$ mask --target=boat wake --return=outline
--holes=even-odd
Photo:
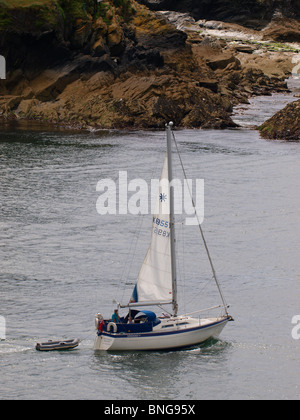
[[[17,344],[13,342],[0,341],[0,357],[3,355],[13,354],[18,353],[22,353],[29,350],[32,350],[32,346],[26,346],[22,344]]]

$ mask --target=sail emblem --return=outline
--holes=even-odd
[[[162,202],[165,202],[167,199],[167,195],[163,193],[162,192],[159,196],[159,200]]]

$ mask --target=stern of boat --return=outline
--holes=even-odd
[[[96,336],[94,344],[94,350],[97,351],[106,351],[110,349],[113,345],[114,341],[114,338],[112,337],[106,336],[102,334]]]

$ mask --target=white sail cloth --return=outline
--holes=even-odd
[[[137,282],[131,299],[131,303],[137,302],[142,303],[152,302],[155,303],[172,303],[172,282],[171,259],[170,232],[170,184],[168,180],[168,155],[166,154],[160,180],[159,189],[153,216],[151,243],[139,273]]]

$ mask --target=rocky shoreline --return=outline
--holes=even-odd
[[[29,120],[69,127],[107,129],[117,128],[144,129],[162,128],[167,120],[174,120],[179,128],[209,128],[220,129],[236,126],[231,117],[233,107],[239,103],[247,103],[250,97],[256,95],[269,95],[273,92],[283,92],[288,90],[286,82],[294,66],[293,59],[300,49],[297,44],[278,44],[271,38],[268,42],[260,30],[250,29],[235,23],[208,21],[198,21],[186,14],[152,11],[134,0],[113,0],[103,1],[96,12],[92,0],[85,9],[68,9],[64,1],[44,0],[45,8],[36,9],[28,0],[22,0],[23,6],[9,6],[0,0],[0,54],[7,58],[7,80],[0,80],[0,115],[3,120]],[[267,28],[278,27],[283,17],[274,18]],[[78,4],[78,0],[72,0],[66,4]]]

